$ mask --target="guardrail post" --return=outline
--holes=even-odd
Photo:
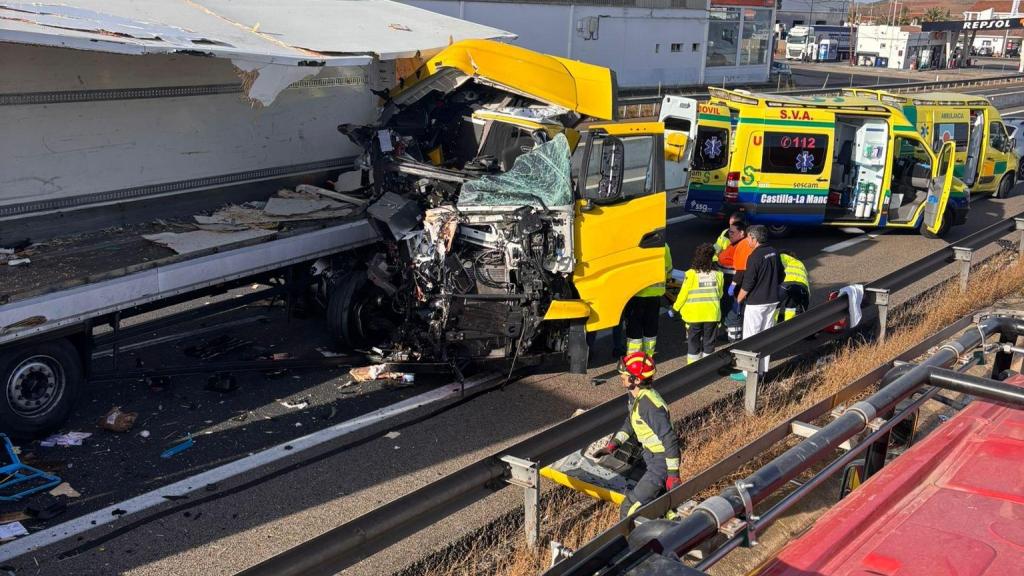
[[[965,247],[954,246],[954,260],[960,262],[960,288],[961,292],[965,292],[967,288],[970,272],[973,249]]]
[[[510,475],[505,481],[510,484],[522,487],[524,491],[524,502],[525,518],[524,525],[527,544],[530,549],[535,549],[540,539],[540,488],[539,469],[537,463],[512,456],[505,456],[500,459],[507,464]]]
[[[869,287],[865,289],[874,295],[874,304],[878,307],[879,323],[880,327],[878,337],[878,342],[884,342],[887,334],[887,313],[890,291],[886,288],[873,288]]]
[[[1014,218],[1015,226],[1015,230],[1019,231],[1020,235],[1018,243],[1018,257],[1020,260],[1024,260],[1024,218]]]
[[[756,413],[759,382],[760,375],[758,371],[759,370],[761,357],[760,353],[733,349],[731,351],[734,357],[735,366],[740,370],[744,371],[746,375],[744,402],[745,408],[747,412],[752,414]]]

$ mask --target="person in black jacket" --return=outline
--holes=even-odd
[[[756,225],[748,227],[746,241],[750,243],[753,250],[748,258],[746,271],[740,280],[737,302],[745,305],[743,320],[743,339],[749,338],[774,325],[776,312],[781,299],[781,285],[785,276],[784,269],[777,251],[768,244],[768,232],[764,226]],[[769,358],[767,355],[761,358],[758,370],[759,375],[763,375],[767,369]],[[743,371],[732,375],[733,380],[744,380],[746,375]]]

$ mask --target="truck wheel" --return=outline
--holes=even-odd
[[[0,380],[3,384],[3,396],[0,400],[0,421],[6,430],[20,436],[30,436],[46,433],[61,426],[70,414],[83,382],[83,370],[78,351],[67,341],[62,339],[13,349],[0,355]]]
[[[1008,174],[1007,174],[1001,180],[995,196],[997,198],[1004,199],[1009,197],[1014,185],[1013,176]]]
[[[771,237],[778,238],[784,238],[790,236],[793,231],[791,226],[782,224],[772,224],[768,225],[765,225]]]
[[[327,319],[329,333],[344,347],[348,349],[371,347],[385,343],[399,326],[401,322],[390,307],[391,300],[384,292],[368,280],[365,272],[355,272],[343,279],[331,292],[328,298]]]
[[[941,224],[937,232],[933,233],[928,230],[924,222],[921,223],[919,230],[922,235],[927,238],[940,238],[946,235],[952,226],[952,221],[953,217],[950,210],[946,209],[943,213]]]

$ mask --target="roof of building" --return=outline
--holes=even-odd
[[[976,400],[963,411],[913,446],[816,521],[814,528],[786,547],[760,574],[764,576],[895,574],[902,576],[932,576],[939,573],[973,576],[1019,573],[1024,563],[1024,448],[1024,411]],[[1024,378],[1017,376],[1006,382],[1022,386]]]

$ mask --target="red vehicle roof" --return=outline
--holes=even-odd
[[[977,400],[888,465],[821,517],[808,533],[789,545],[759,573],[763,576],[999,576],[1024,574],[1024,412]],[[1016,377],[1008,382],[1024,386],[1024,378]]]

